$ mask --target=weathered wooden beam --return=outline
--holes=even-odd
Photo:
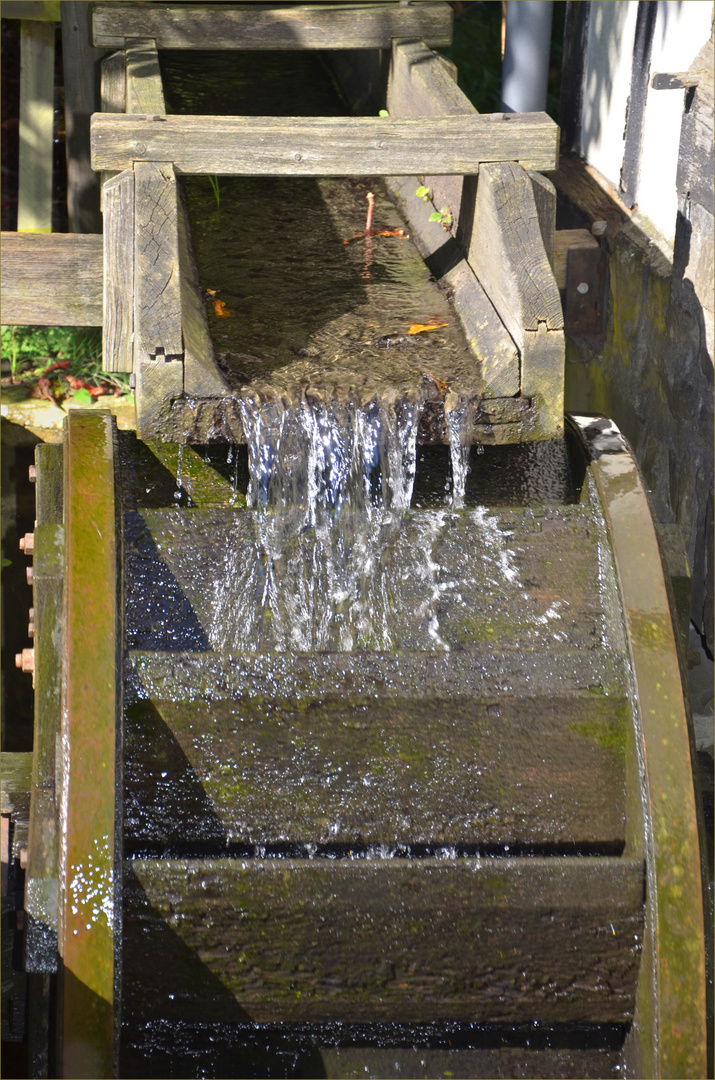
[[[135,260],[134,235],[134,170],[128,169],[103,184],[104,220],[104,237],[103,248],[104,262],[102,367],[104,371],[132,372],[134,364],[134,264]]]
[[[58,1010],[58,1074],[63,1076],[106,1077],[118,1075],[115,1048],[115,932],[121,934],[120,882],[115,870],[116,791],[121,792],[121,760],[118,750],[118,718],[121,700],[118,589],[117,507],[115,500],[115,423],[109,413],[72,410],[66,418],[64,436],[65,489],[64,496],[65,558],[64,685],[61,738],[62,828],[59,903],[59,939],[61,959]]]
[[[454,304],[471,351],[479,367],[479,374],[485,383],[489,397],[510,397],[518,394],[520,389],[519,354],[509,334],[454,237],[443,230],[438,222],[429,222],[429,216],[433,209],[432,202],[426,203],[415,195],[416,177],[401,178],[389,178],[388,185],[410,227],[411,238],[431,272],[451,290]],[[452,178],[461,186],[462,178]]]
[[[446,61],[420,41],[393,41],[386,104],[391,119],[457,116],[474,117],[479,115],[473,105],[458,87],[451,72],[445,67]],[[430,189],[431,210],[447,206],[452,216],[454,232],[457,228],[462,198],[463,176],[450,176],[421,175],[419,182]]]
[[[22,234],[3,232],[0,237],[2,256],[0,263],[0,317],[4,325],[43,325],[102,326],[103,239],[101,235],[58,234]]]
[[[156,42],[152,39],[128,41],[126,51],[126,113],[160,115],[166,112],[164,96]]]
[[[54,70],[55,28],[51,22],[22,20],[21,25],[19,148],[18,212],[17,225],[18,231],[52,232],[52,185]]]
[[[37,480],[33,562],[33,582],[35,679],[32,789],[25,888],[25,970],[32,973],[51,973],[57,970],[59,839],[59,788],[57,772],[57,742],[60,734],[61,714],[64,547],[64,530],[62,525],[63,485],[63,454],[61,445],[39,444],[35,452]]]
[[[558,161],[558,128],[545,113],[503,114],[397,120],[377,117],[315,118],[180,116],[95,115],[92,120],[92,164],[95,169],[124,169],[136,161],[172,161],[179,172],[204,174],[296,176],[351,175],[476,174],[483,162],[515,162],[540,172],[555,169]]]
[[[641,859],[516,859],[480,860],[467,859],[140,860],[125,864],[124,1009],[143,1018],[252,1022],[350,1021],[427,1022],[441,1019],[486,1022],[629,1022],[633,1012],[643,914],[644,871]]]
[[[242,702],[238,717],[234,700],[211,702],[211,741],[195,742],[206,708],[205,701],[138,700],[125,708],[127,806],[124,841],[130,850],[150,847],[237,843],[407,844],[520,845],[575,845],[584,850],[619,850],[625,838],[625,768],[621,749],[630,715],[626,702],[595,695],[431,699],[427,690],[422,701],[313,701],[302,711],[286,702]],[[537,761],[529,750],[535,744],[543,746]],[[420,798],[413,797],[416,775],[420,785]],[[344,762],[338,773],[330,763]],[[314,778],[307,787],[300,778]]]
[[[183,393],[183,344],[178,225],[178,209],[176,179],[171,163],[138,162],[134,169],[134,368],[136,379],[137,421],[141,435],[152,434],[152,418],[165,399]]]
[[[412,36],[424,39],[438,48],[452,43],[452,10],[446,3],[421,2],[410,6],[393,3],[336,4],[328,3],[282,7],[267,5],[252,5],[248,8],[215,6],[210,4],[154,4],[146,8],[130,4],[99,4],[94,7],[93,22],[94,44],[104,47],[122,47],[126,38],[153,37],[160,49],[354,49],[389,48],[394,36]]]
[[[543,437],[555,437],[563,433],[563,403],[565,350],[562,309],[558,290],[544,245],[532,183],[524,170],[511,162],[484,165],[480,173],[474,221],[469,250],[469,261],[520,351],[521,363],[521,394],[537,401]]]
[[[126,53],[122,50],[111,55],[102,60],[100,67],[101,71],[100,79],[101,111],[108,113],[124,113],[126,109]],[[100,204],[104,210],[103,201],[104,195],[103,186],[105,182],[117,173],[113,170],[102,170],[101,175]]]

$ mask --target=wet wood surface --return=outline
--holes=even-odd
[[[135,861],[124,864],[124,1005],[127,1012],[150,1018],[260,1022],[317,1020],[415,1022],[450,1020],[563,1023],[573,1020],[613,1024],[632,1018],[643,918],[644,872],[641,860],[614,859],[449,860],[359,859]]]
[[[169,116],[156,119],[135,115],[96,114],[92,121],[92,160],[94,169],[124,169],[134,161],[172,161],[180,172],[221,175],[319,176],[459,174],[475,174],[483,162],[515,161],[527,168],[544,171],[556,168],[558,161],[558,128],[545,113],[503,114],[397,120],[378,117],[320,118]]]
[[[243,9],[201,4],[154,4],[148,8],[127,7],[108,3],[95,5],[93,19],[93,44],[105,47],[122,47],[126,38],[154,37],[160,49],[354,49],[389,48],[394,36],[412,36],[424,39],[436,47],[448,46],[452,40],[452,11],[447,3],[422,2],[411,6],[392,3],[368,3],[301,5],[288,7],[265,5]]]
[[[0,304],[2,323],[8,325],[102,326],[103,239],[101,235],[21,233],[3,232],[1,236],[2,258],[0,265]]]

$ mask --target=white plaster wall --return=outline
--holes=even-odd
[[[645,115],[638,194],[638,208],[671,244],[674,239],[678,205],[676,186],[676,175],[685,90],[655,90],[649,86]],[[714,4],[708,0],[659,0],[651,60],[651,76],[656,73],[687,71],[710,36]]]
[[[627,103],[630,92],[633,52],[638,0],[594,0],[591,5],[589,27],[581,137],[581,155],[617,188],[619,183],[623,157]]]
[[[626,113],[631,83],[633,52],[638,0],[595,0],[591,5],[581,136],[581,154],[618,190],[624,150]],[[671,245],[674,239],[677,210],[677,197],[675,182],[685,90],[654,90],[649,87],[646,103],[637,204],[639,210]],[[686,71],[710,36],[713,13],[713,0],[659,0],[650,66],[651,78],[654,73]]]

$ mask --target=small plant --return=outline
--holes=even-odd
[[[429,221],[439,222],[443,229],[447,231],[451,229],[453,222],[452,215],[448,207],[444,206],[438,211],[433,212],[429,217]]]
[[[421,185],[416,189],[415,194],[416,196],[426,202],[429,201],[430,196],[431,192],[431,188]]]
[[[31,396],[58,402],[69,397],[78,404],[87,405],[98,397],[105,395],[130,395],[128,374],[101,372],[102,334],[99,328],[4,326],[0,329],[4,374],[9,368],[10,384],[19,384],[28,388]]]
[[[378,113],[379,117],[385,118],[389,117],[389,112],[385,109],[380,109]]]
[[[218,177],[214,175],[208,175],[208,179],[213,191],[214,195],[216,201],[217,209],[220,208],[220,193],[219,188]]]

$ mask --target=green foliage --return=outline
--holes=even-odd
[[[428,221],[439,222],[444,230],[450,230],[453,222],[451,213],[448,207],[444,206],[438,211],[433,212],[429,217]]]
[[[416,189],[415,194],[416,196],[426,202],[429,201],[431,190],[430,188],[422,185]]]
[[[129,375],[122,373],[105,373],[101,371],[102,351],[102,333],[100,328],[1,326],[0,331],[0,353],[13,382],[34,383],[40,378],[47,377],[63,380],[62,394],[72,394],[75,400],[87,404],[94,400],[87,387],[72,388],[67,379],[80,380],[90,386],[105,384],[120,390],[125,395],[129,390]],[[49,373],[48,369],[57,364],[66,365]]]
[[[380,109],[378,113],[379,117],[385,117],[383,118],[389,117],[389,112],[385,109]]]
[[[216,201],[217,209],[220,208],[220,193],[219,188],[218,177],[214,175],[208,175],[208,179],[213,191],[214,195]]]

